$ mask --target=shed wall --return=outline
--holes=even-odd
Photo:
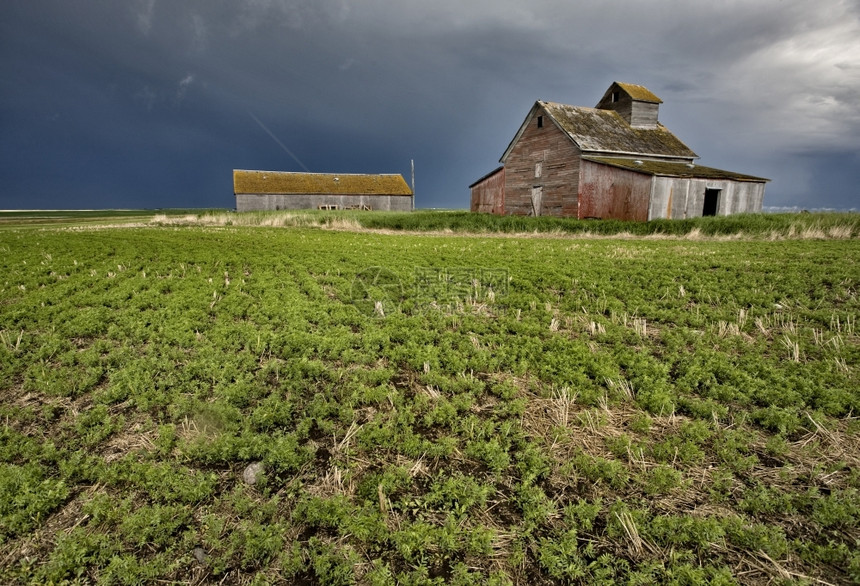
[[[612,219],[645,221],[649,219],[649,205],[651,193],[651,176],[610,166],[583,160],[581,161],[579,203],[579,218],[588,218]]]
[[[238,212],[249,211],[284,210],[291,209],[316,209],[321,205],[336,205],[343,209],[354,206],[369,206],[372,210],[391,211],[412,211],[412,196],[404,195],[341,195],[319,194],[236,194],[236,208]]]
[[[717,213],[719,215],[727,215],[739,213],[761,213],[765,184],[762,182],[684,178],[655,176],[653,193],[648,219],[666,218],[679,219],[695,217],[702,217],[706,189],[720,189]]]
[[[690,179],[686,178],[665,177],[655,176],[653,180],[652,198],[649,213],[649,220],[661,218],[670,219],[682,219],[687,217],[687,209],[690,185]]]
[[[578,196],[580,151],[555,124],[543,109],[539,107],[505,161],[504,213],[516,215],[535,215],[532,200],[533,189],[540,188],[541,198],[540,215],[577,217],[578,213]],[[538,116],[543,116],[543,128],[538,127]],[[540,177],[536,177],[536,167],[540,163]]]
[[[485,178],[471,187],[471,203],[470,210],[473,212],[488,213],[504,215],[505,211],[505,168],[503,167]]]

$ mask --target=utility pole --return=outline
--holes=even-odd
[[[412,203],[412,212],[415,208],[415,170],[414,159],[411,159],[411,172],[412,190],[413,194]]]

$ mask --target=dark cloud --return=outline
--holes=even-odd
[[[701,156],[701,163],[772,178],[765,204],[807,207],[852,207],[858,200],[860,137],[860,26],[856,2],[763,0],[694,6],[673,0],[580,6],[561,0],[427,1],[399,0],[186,0],[83,1],[7,0],[0,8],[0,207],[101,207],[232,206],[232,168],[362,172],[399,172],[408,177],[410,159],[415,159],[419,206],[462,207],[468,205],[468,183],[492,169],[536,98],[593,106],[613,80],[645,84],[662,98],[661,120]]]

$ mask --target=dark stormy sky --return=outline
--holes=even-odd
[[[663,99],[659,119],[701,157],[698,163],[770,178],[765,206],[860,208],[860,2],[856,0],[587,1],[539,0],[5,0],[0,3],[0,208],[233,207],[232,168],[324,172],[401,173],[409,180],[410,158],[415,160],[418,207],[468,207],[468,185],[493,168],[536,99],[593,107],[613,80],[645,85]]]

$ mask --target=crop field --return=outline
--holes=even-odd
[[[149,222],[153,217],[153,210],[129,210],[120,209],[116,210],[32,210],[0,211],[0,230],[7,228],[17,229],[23,226],[38,227],[56,225],[68,225],[73,222],[76,226],[88,225],[92,226],[117,223],[143,222]],[[200,215],[222,213],[226,210],[198,210],[171,209],[158,211],[160,215],[166,218],[183,217],[192,214]]]
[[[5,225],[0,234],[0,581],[4,584],[530,584],[860,584],[860,246],[855,218],[810,234],[766,225],[756,238],[600,237],[426,234],[243,225],[235,213],[223,222],[173,224],[167,216],[145,226]]]

